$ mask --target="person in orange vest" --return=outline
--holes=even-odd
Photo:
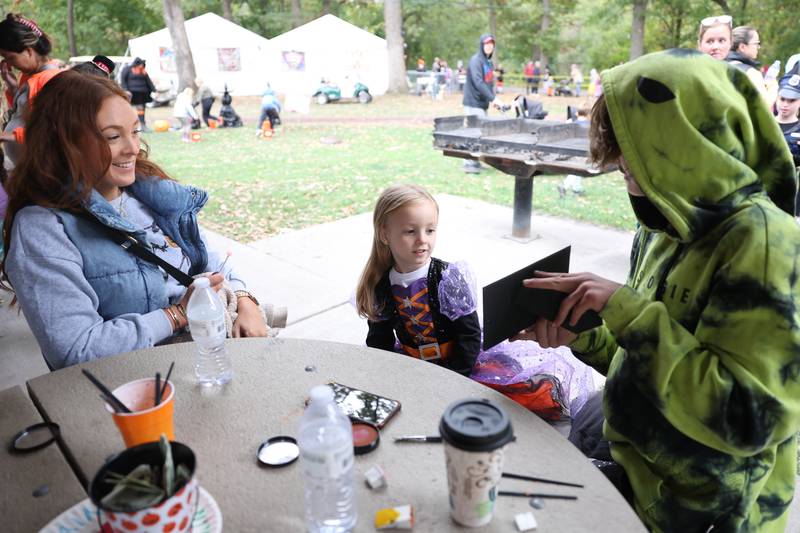
[[[3,59],[0,63],[0,74],[5,86],[5,95],[10,111],[9,118],[0,134],[0,143],[12,167],[20,157],[24,138],[25,118],[34,102],[36,95],[46,83],[62,70],[57,63],[49,58],[52,47],[51,39],[39,27],[36,22],[17,14],[8,14],[0,24],[0,55]],[[21,74],[18,79],[13,73],[13,69],[19,70]]]

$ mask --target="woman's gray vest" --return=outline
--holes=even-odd
[[[61,221],[68,237],[75,245],[83,258],[83,269],[86,279],[97,295],[99,301],[98,312],[106,321],[127,313],[144,314],[170,305],[166,295],[164,274],[156,265],[138,258],[111,240],[107,232],[100,224],[127,232],[149,247],[144,238],[144,231],[136,230],[94,189],[85,206],[92,216],[74,214],[60,210],[53,211]],[[207,192],[169,180],[137,177],[136,181],[125,190],[150,209],[158,227],[181,247],[191,262],[190,276],[205,272],[208,255],[199,233],[197,214],[207,201]]]

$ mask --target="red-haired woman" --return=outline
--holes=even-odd
[[[183,286],[153,263],[139,258],[117,244],[109,235],[108,227],[132,235],[158,257],[191,276],[207,274],[215,286],[226,280],[239,297],[233,336],[265,336],[267,330],[256,301],[229,266],[221,271],[223,255],[210,251],[197,222],[197,215],[207,200],[206,192],[179,184],[149,159],[139,140],[140,124],[125,92],[110,80],[66,70],[51,80],[40,93],[27,127],[27,147],[9,182],[9,203],[3,236],[7,254],[0,271],[13,288],[50,368],[58,368],[161,343],[186,325],[185,308],[189,295]]]
[[[3,149],[11,163],[15,164],[19,158],[24,137],[24,118],[37,94],[48,81],[59,72],[58,63],[49,59],[52,46],[50,38],[43,32],[35,22],[19,15],[9,14],[0,23],[0,56],[4,57],[0,65],[0,74],[6,86],[5,94],[11,111],[10,119],[0,134],[0,139],[3,143]],[[13,74],[11,68],[17,68],[22,74],[18,81]]]

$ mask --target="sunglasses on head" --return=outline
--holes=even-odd
[[[701,25],[705,27],[713,26],[719,24],[724,24],[732,26],[732,16],[728,15],[724,15],[718,16],[707,17],[701,20]]]

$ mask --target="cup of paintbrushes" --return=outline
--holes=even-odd
[[[129,382],[113,390],[112,394],[129,409],[130,413],[122,412],[117,406],[107,402],[106,407],[112,415],[113,419],[119,430],[125,443],[128,448],[144,443],[158,441],[161,434],[165,434],[170,441],[174,440],[173,414],[174,410],[174,388],[172,382],[157,378],[145,378]]]

